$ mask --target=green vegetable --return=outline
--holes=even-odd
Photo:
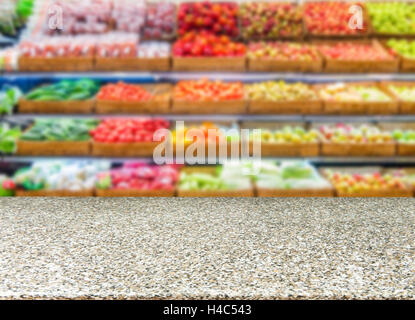
[[[58,83],[37,88],[28,93],[25,98],[28,100],[37,101],[61,101],[82,100],[86,100],[92,98],[98,92],[99,88],[99,83],[88,79],[82,79],[77,81],[63,80]]]
[[[0,92],[0,114],[10,114],[12,111],[14,106],[15,106],[22,95],[22,92],[16,87],[11,87],[5,86]]]
[[[98,125],[98,120],[90,119],[87,120],[83,119],[36,119],[34,125],[22,135],[21,139],[27,141],[86,141],[90,139],[89,132]]]
[[[7,124],[2,124],[0,127],[0,153],[9,154],[14,153],[16,149],[16,142],[18,138],[19,138],[21,134],[21,130],[18,128],[12,128]]]

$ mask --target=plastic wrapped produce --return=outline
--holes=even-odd
[[[140,33],[143,27],[145,22],[146,10],[146,2],[143,0],[114,0],[113,3],[113,7],[111,16],[114,21],[115,25],[115,29],[119,31]]]
[[[173,37],[175,33],[176,17],[176,5],[169,1],[153,1],[147,3],[146,20],[145,26],[143,32],[144,38],[149,39],[167,39]]]
[[[147,41],[140,43],[140,44],[138,48],[138,56],[141,58],[161,58],[170,57],[171,47],[170,43],[161,41]]]
[[[31,167],[22,169],[15,174],[14,179],[18,188],[29,191],[50,190],[60,190],[77,191],[93,189],[96,183],[96,178],[98,173],[109,169],[110,165],[108,162],[102,161],[97,162],[85,161],[78,162],[62,161],[42,161],[33,163]]]
[[[61,34],[65,35],[86,34],[99,34],[108,31],[111,18],[111,11],[112,5],[111,1],[101,0],[58,0],[50,4],[52,4],[57,7],[61,8],[62,16],[62,28],[50,28],[50,23],[51,19],[56,19],[57,12],[54,10],[47,11],[46,20],[44,23],[44,32],[47,34]]]
[[[97,57],[111,57],[113,58],[118,57],[137,57],[138,54],[137,49],[139,38],[138,34],[119,32],[113,32],[104,35],[98,38],[97,43]]]

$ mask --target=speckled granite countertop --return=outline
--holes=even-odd
[[[172,298],[267,298],[271,299],[316,298],[415,298],[415,199],[180,199],[176,198],[158,199],[33,199],[5,198],[0,200],[0,298]]]

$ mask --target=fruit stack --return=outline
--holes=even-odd
[[[307,162],[299,161],[289,161],[283,162],[279,165],[271,162],[262,161],[258,164],[252,163],[252,170],[258,171],[254,174],[257,193],[259,197],[331,197],[335,194],[333,188],[329,182],[320,175],[316,169]]]
[[[382,83],[382,87],[393,95],[399,102],[399,109],[401,114],[415,114],[415,82],[410,82],[398,81],[396,82],[386,82]]]
[[[101,162],[80,161],[82,162],[64,161],[41,161],[33,163],[30,167],[21,169],[15,174],[14,179],[17,188],[16,195],[23,197],[41,196],[66,197],[70,196],[75,197],[90,197],[94,195],[96,177],[99,172],[109,169],[110,164],[105,161]]]
[[[322,71],[323,61],[317,50],[312,45],[293,42],[265,42],[251,42],[248,46],[247,50],[248,64],[248,69],[251,71],[260,71],[264,72],[275,71],[318,72]]]
[[[186,151],[194,156],[201,156],[201,151],[203,150],[205,157],[217,157],[221,156],[221,147],[226,146],[223,150],[227,152],[227,154],[222,156],[226,158],[232,156],[232,145],[237,149],[236,151],[239,156],[240,152],[240,141],[239,132],[231,129],[235,129],[235,127],[232,123],[224,122],[218,123],[205,122],[201,123],[186,123],[186,125],[180,127],[176,127],[172,134],[174,151],[176,156],[180,157],[184,156]],[[215,150],[215,154],[211,153]]]
[[[98,91],[99,86],[98,82],[87,79],[76,80],[78,81],[64,80],[55,84],[42,86],[31,91],[22,98],[19,102],[19,113],[33,113],[56,114],[88,114],[93,112],[95,103],[93,99]]]
[[[252,154],[254,148],[253,144],[257,143],[261,143],[261,155],[267,157],[285,156],[298,157],[315,157],[319,155],[320,149],[319,133],[316,129],[306,130],[302,125],[290,126],[279,126],[274,123],[267,124],[267,123],[260,124],[256,123],[247,127],[260,128],[261,130],[261,134],[251,134],[251,145],[250,149]],[[245,128],[245,124],[242,124],[241,128]]]
[[[322,112],[322,103],[314,89],[308,85],[303,83],[287,83],[281,80],[282,81],[270,81],[252,84],[246,86],[246,92],[249,99],[249,113],[256,114],[318,114]]]
[[[184,35],[175,42],[172,49],[173,57],[173,70],[184,71],[245,71],[246,57],[246,48],[244,44],[232,41],[230,37],[223,35],[219,36],[206,31],[202,31],[198,33],[194,32],[189,32]]]
[[[322,1],[318,2],[310,2],[304,4],[304,19],[306,31],[308,35],[320,37],[331,37],[335,36],[340,37],[356,37],[368,34],[369,30],[368,29],[367,19],[365,16],[364,8],[360,4],[351,2],[341,1]],[[359,6],[363,16],[363,20],[361,24],[353,19],[353,11],[359,11]]]
[[[400,59],[401,63],[400,70],[402,72],[415,72],[415,40],[397,39],[391,39],[386,42],[387,49],[389,47],[389,52]],[[412,7],[415,9],[415,6]]]
[[[94,68],[95,40],[94,36],[84,35],[76,36],[46,37],[41,37],[30,40],[21,41],[19,48],[20,55],[19,58],[19,71],[44,71],[48,72],[65,71],[92,71]]]
[[[231,82],[227,83],[220,81],[212,81],[205,79],[194,81],[179,81],[173,89],[173,113],[210,114],[244,114],[246,111],[246,107],[244,87],[242,83],[238,82]]]
[[[233,161],[225,163],[222,167],[184,167],[181,171],[179,180],[178,193],[178,197],[252,197],[254,193],[251,181],[250,176],[244,174],[243,168],[241,163]]]
[[[394,156],[396,144],[393,140],[392,133],[387,131],[384,131],[375,126],[364,124],[359,126],[339,123],[335,125],[322,125],[319,129],[321,135],[322,143],[321,154],[325,156]]]
[[[163,119],[139,118],[108,118],[101,121],[97,127],[89,133],[93,136],[92,153],[95,156],[112,157],[110,156],[127,157],[148,157],[153,155],[154,149],[158,146],[159,142],[154,141],[154,136],[155,132],[161,129],[169,129],[170,123]]]
[[[333,41],[319,42],[317,47],[325,60],[325,64],[324,71],[329,72],[355,72],[359,73],[366,72],[397,72],[399,69],[399,60],[385,50],[377,40],[366,41],[362,40],[357,40],[355,41],[339,42]]]
[[[399,123],[394,123],[393,137],[397,144],[397,155],[402,156],[415,156],[415,127],[413,123],[405,123],[397,124]]]
[[[367,2],[366,5],[371,21],[372,26],[376,35],[386,35],[390,36],[403,35],[415,35],[415,26],[413,22],[415,18],[415,7],[414,3],[402,1],[387,1],[385,2]]]
[[[266,40],[275,39],[297,39],[303,36],[303,21],[302,8],[295,3],[258,2],[250,2],[248,3],[242,3],[240,9],[241,30],[242,36],[246,39],[262,39]]]
[[[24,132],[18,141],[17,148],[17,154],[24,156],[85,156],[90,154],[90,130],[94,129],[97,125],[99,121],[92,119],[67,119],[62,118],[58,119],[35,119],[34,124]]]
[[[404,180],[401,176],[388,173],[383,173],[377,170],[370,170],[370,168],[364,170],[357,168],[350,168],[347,170],[339,171],[331,169],[323,170],[325,176],[328,178],[335,188],[337,196],[342,197],[412,197],[412,190],[406,185]]]
[[[205,1],[201,2],[185,2],[180,4],[177,17],[178,21],[178,35],[183,36],[189,32],[194,31],[198,32],[205,31],[219,35],[223,34],[231,37],[235,37],[239,36],[238,15],[238,4],[234,2],[214,2]]]
[[[143,39],[170,39],[175,36],[176,26],[176,6],[174,3],[166,1],[147,1],[146,19],[145,24],[143,31]]]
[[[399,111],[399,105],[397,100],[387,92],[382,89],[378,84],[367,82],[345,83],[337,83],[325,85],[317,85],[315,86],[319,93],[320,97],[323,101],[325,113],[332,114],[378,114],[382,115],[387,114],[397,114]]]
[[[171,91],[171,87],[169,84],[139,85],[128,84],[121,82],[118,83],[105,85],[101,88],[97,96],[97,101],[96,112],[99,114],[137,114],[154,113],[152,114],[163,113],[168,113],[170,109]]]
[[[174,197],[176,186],[179,176],[178,168],[174,166],[154,166],[143,163],[133,163],[125,163],[123,167],[104,172],[98,173],[98,180],[96,185],[98,197]]]

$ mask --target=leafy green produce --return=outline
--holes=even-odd
[[[0,33],[9,36],[16,36],[19,28],[23,26],[33,11],[34,0],[31,0],[5,1],[0,1],[1,5],[2,3],[0,14]]]
[[[90,139],[90,130],[94,129],[98,124],[98,120],[92,119],[36,119],[33,126],[21,136],[21,140],[30,141],[86,141]]]
[[[19,99],[22,95],[22,92],[17,87],[13,87],[5,86],[0,92],[0,114],[9,114],[12,112],[13,108],[17,103]]]
[[[25,98],[28,100],[37,101],[63,101],[80,100],[84,100],[92,98],[98,92],[99,88],[98,82],[92,80],[86,79],[82,79],[75,81],[67,80],[61,81],[55,84],[40,87],[33,90],[27,94]]]
[[[21,133],[21,132],[20,128],[12,128],[6,123],[5,123],[0,126],[0,153],[9,154],[14,153],[16,149],[16,140],[20,137]]]

